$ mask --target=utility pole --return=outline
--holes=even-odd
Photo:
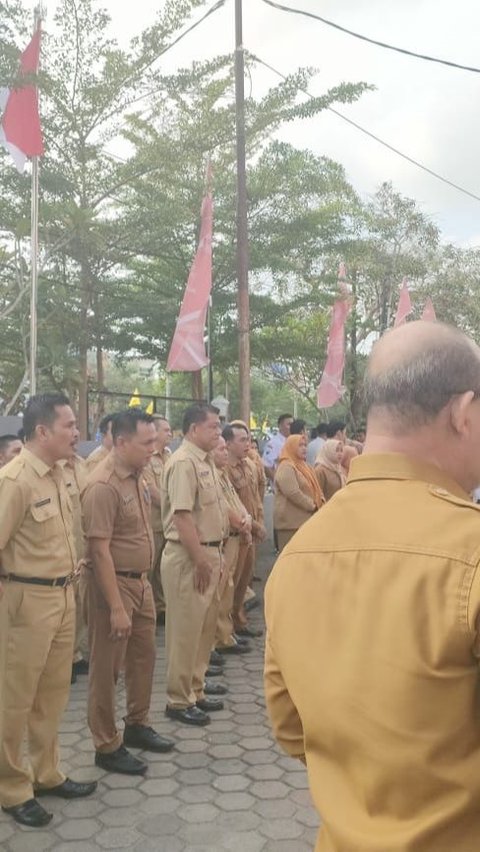
[[[245,130],[244,95],[244,56],[242,26],[242,0],[235,0],[235,76],[236,122],[237,182],[236,258],[238,287],[237,294],[239,347],[239,387],[240,417],[248,424],[250,420],[250,327],[248,269],[248,237],[246,175]]]
[[[38,156],[33,156],[32,161],[31,198],[31,276],[30,299],[30,346],[29,369],[29,392],[31,396],[36,394],[37,390],[37,311],[38,289],[38,215],[39,193],[39,169]],[[45,16],[45,11],[41,3],[34,9],[34,32],[41,29],[42,20]]]

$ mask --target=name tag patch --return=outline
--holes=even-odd
[[[124,506],[128,505],[135,499],[134,496],[135,495],[130,494],[123,497],[123,502]]]
[[[38,501],[33,504],[35,508],[39,508],[43,506],[47,505],[51,503],[51,499],[49,496],[48,498],[44,498],[43,500]]]

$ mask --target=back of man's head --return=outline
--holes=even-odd
[[[373,415],[381,416],[397,432],[409,432],[433,421],[453,397],[471,390],[480,395],[480,351],[473,341],[459,330],[444,324],[420,322],[413,322],[389,332],[380,339],[373,349],[364,378],[364,399],[370,420]]]
[[[325,425],[325,432],[327,439],[340,438],[342,434],[346,428],[345,422],[338,420],[334,420],[329,423]]]

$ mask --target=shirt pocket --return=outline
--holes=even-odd
[[[47,503],[40,501],[31,504],[30,510],[34,523],[34,531],[36,537],[44,539],[54,535],[57,530],[59,517],[60,513],[58,505],[52,499]]]
[[[199,486],[199,502],[200,506],[208,506],[216,502],[217,498],[217,494],[215,485],[213,481],[210,477],[205,477],[204,479],[200,479]]]

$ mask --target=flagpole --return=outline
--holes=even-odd
[[[36,394],[37,386],[37,312],[38,286],[38,209],[39,187],[39,157],[35,155],[32,159],[31,200],[31,281],[30,304],[30,350],[29,381],[30,395]],[[34,9],[34,32],[41,28],[41,23],[43,12],[41,4]]]
[[[245,422],[249,423],[250,411],[250,321],[248,271],[248,232],[247,209],[246,167],[245,115],[244,106],[244,55],[242,25],[242,0],[235,0],[235,80],[237,179],[237,206],[236,245],[238,289],[237,293],[239,344],[239,392],[240,416]]]

